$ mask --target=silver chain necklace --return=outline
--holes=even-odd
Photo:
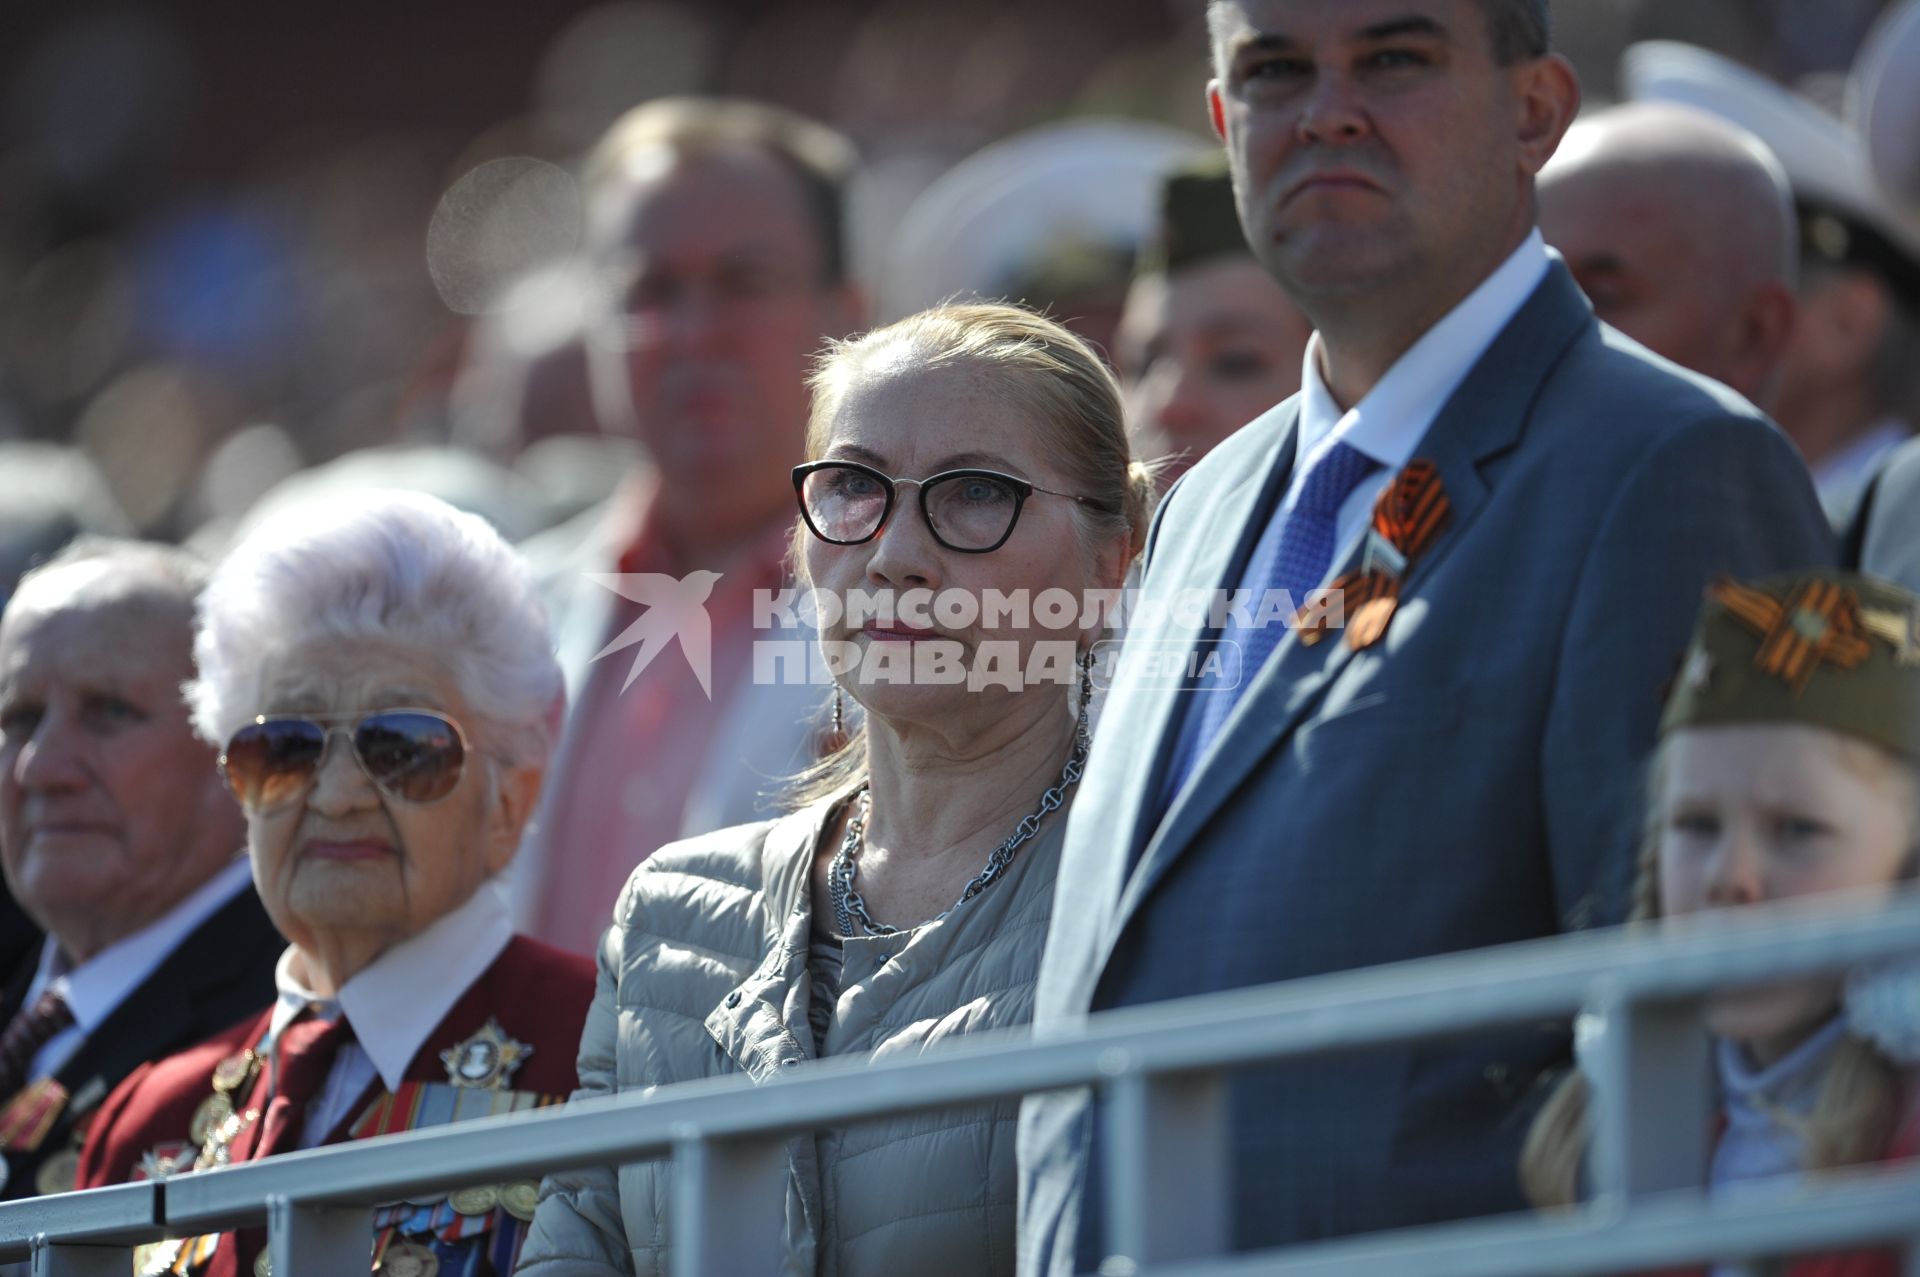
[[[990,855],[980,873],[968,882],[950,912],[992,886],[1007,871],[1020,847],[1038,833],[1043,819],[1061,806],[1068,791],[1081,778],[1087,757],[1089,738],[1086,709],[1087,694],[1083,690],[1073,749],[1057,782],[1042,794],[1038,808],[1022,819],[1010,836]],[[876,922],[853,882],[858,872],[857,856],[863,845],[865,823],[870,811],[870,790],[863,785],[849,814],[845,834],[828,870],[829,892],[840,934],[844,937],[854,936],[856,919],[865,934],[879,936],[898,935],[904,929]]]

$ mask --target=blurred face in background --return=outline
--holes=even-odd
[[[1763,406],[1792,336],[1794,297],[1788,282],[1796,224],[1783,187],[1760,143],[1690,109],[1664,104],[1639,104],[1601,113],[1575,127],[1538,184],[1540,228],[1547,242],[1560,251],[1600,319],[1676,363],[1722,382]]]
[[[244,839],[239,812],[220,782],[213,749],[194,737],[180,688],[192,674],[190,604],[106,559],[75,563],[31,578],[14,597],[0,621],[0,850],[9,886],[23,907],[77,963],[155,921],[236,857]]]
[[[1168,483],[1235,431],[1298,391],[1311,325],[1251,255],[1220,254],[1171,271],[1140,276],[1129,294],[1116,348],[1136,454],[1145,458],[1178,457],[1164,477]]]
[[[808,395],[805,379],[812,359],[828,338],[843,335],[858,323],[859,301],[850,286],[828,281],[821,231],[797,176],[772,154],[745,148],[679,157],[664,147],[638,155],[621,182],[593,211],[598,260],[610,307],[594,345],[596,396],[610,427],[631,429],[658,468],[666,528],[686,548],[727,544],[791,513],[789,469],[801,459]]]

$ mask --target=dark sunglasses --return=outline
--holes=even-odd
[[[262,810],[281,806],[298,797],[313,782],[334,733],[346,734],[360,768],[384,793],[410,804],[428,804],[446,798],[459,783],[467,751],[463,731],[454,720],[432,709],[398,708],[362,714],[352,713],[257,717],[234,734],[218,761],[221,771],[236,798],[249,809]]]
[[[959,553],[986,553],[998,549],[1010,537],[1026,500],[1036,493],[1058,496],[1105,511],[1110,507],[1092,498],[1045,488],[1018,477],[986,469],[969,468],[944,471],[921,480],[895,479],[868,465],[844,461],[819,461],[798,466],[791,472],[804,521],[815,537],[835,545],[860,545],[877,535],[895,506],[900,485],[917,485],[921,515],[938,545]]]

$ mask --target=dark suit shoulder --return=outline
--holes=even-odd
[[[243,1017],[255,1017],[273,998],[273,963],[284,946],[250,885],[238,891],[189,933],[95,1026],[53,1076],[71,1098],[35,1150],[7,1152],[7,1197],[16,1197],[36,1192],[39,1172],[51,1156],[71,1146],[99,1123],[100,1106],[124,1080],[150,1062],[167,1059],[228,1029]],[[208,1062],[202,1084],[212,1071]]]
[[[1607,431],[1589,441],[1602,448],[1610,439],[1629,449],[1643,447],[1677,426],[1722,421],[1741,421],[1784,439],[1777,427],[1746,399],[1724,385],[1668,361],[1614,329],[1597,322],[1571,344],[1543,387],[1543,398],[1563,399],[1571,387],[1578,398],[1570,403],[1554,403],[1556,417],[1599,419]]]
[[[63,1082],[75,1092],[97,1078],[114,1085],[140,1063],[185,1049],[257,1012],[274,998],[273,969],[284,944],[251,886],[242,890],[193,930],[103,1021],[59,1073]]]

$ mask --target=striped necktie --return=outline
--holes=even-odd
[[[60,994],[49,989],[33,1005],[17,1014],[0,1036],[0,1103],[14,1096],[27,1081],[34,1055],[57,1034],[75,1023],[74,1014]]]

